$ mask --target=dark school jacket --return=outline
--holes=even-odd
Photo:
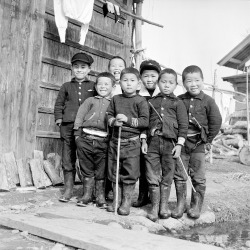
[[[183,94],[178,96],[183,102],[185,104],[188,116],[189,116],[189,121],[193,124],[195,124],[193,117],[197,120],[196,126],[201,127],[202,139],[205,142],[211,143],[212,141],[218,133],[220,129],[222,121],[222,118],[218,107],[213,98],[201,91],[199,95],[195,96],[196,97],[192,96],[187,92]]]
[[[95,94],[94,87],[94,82],[87,79],[80,83],[78,82],[73,78],[70,82],[67,82],[62,85],[59,91],[55,104],[54,108],[54,112],[55,120],[60,119],[62,119],[64,123],[65,122],[74,122],[75,120],[78,109],[83,102],[89,97],[91,97]]]

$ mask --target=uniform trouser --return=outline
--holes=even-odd
[[[191,179],[194,186],[195,187],[198,185],[202,186],[206,186],[205,169],[205,150],[204,148],[205,144],[203,143],[192,149],[191,144],[189,143],[183,147],[181,154],[181,158],[185,167],[186,170],[189,174]],[[187,176],[184,171],[179,160],[177,162],[176,172],[175,170],[174,180],[177,181],[186,182],[187,180]]]
[[[70,122],[71,123],[65,123],[63,122],[60,127],[60,132],[61,138],[63,142],[62,153],[62,165],[63,171],[70,172],[71,172],[75,170],[76,154],[76,147],[74,133],[73,126],[74,128],[74,123]]]
[[[149,139],[148,146],[148,151],[145,156],[146,166],[146,177],[149,185],[155,185],[160,186],[158,185],[162,184],[166,186],[171,186],[173,180],[175,169],[176,163],[176,159],[174,159],[172,154],[173,146],[171,139],[166,139],[160,136],[154,136]]]
[[[95,139],[91,139],[85,136],[80,136],[76,141],[78,158],[82,176],[92,178],[90,177],[95,177],[96,180],[101,180],[105,179],[106,175],[107,157],[108,143],[108,139],[106,138]]]
[[[141,146],[139,138],[135,140],[128,140],[124,142],[121,142],[120,149],[119,175],[119,183],[130,184],[135,184],[138,179],[140,175],[140,146]],[[117,140],[112,138],[110,142],[108,154],[108,177],[111,182],[115,183],[116,181],[117,154]]]
[[[143,191],[148,192],[148,185],[146,177],[146,166],[145,155],[141,153],[140,158],[140,173],[139,184],[140,190],[138,191],[145,192]]]

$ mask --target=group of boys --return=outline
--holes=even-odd
[[[184,69],[182,76],[183,84],[187,92],[177,97],[173,93],[177,85],[177,75],[175,71],[169,68],[162,70],[159,64],[153,60],[145,60],[140,66],[140,71],[131,67],[126,67],[126,63],[121,57],[117,56],[111,59],[108,66],[109,72],[102,72],[97,77],[95,83],[88,80],[87,76],[91,69],[93,58],[85,53],[77,53],[71,60],[74,78],[69,82],[63,84],[59,92],[55,105],[55,116],[56,124],[60,126],[61,137],[63,141],[62,165],[64,174],[65,192],[59,200],[67,203],[72,198],[75,174],[76,150],[83,179],[83,196],[78,199],[77,206],[84,206],[93,201],[94,196],[97,207],[106,208],[110,212],[114,212],[117,203],[119,215],[129,215],[131,204],[136,207],[146,205],[150,200],[152,204],[151,210],[146,217],[155,222],[159,217],[165,219],[170,217],[181,218],[186,208],[187,178],[186,171],[190,175],[194,189],[192,193],[190,207],[187,212],[191,218],[199,218],[204,198],[206,186],[205,171],[205,149],[209,149],[212,141],[219,131],[221,124],[221,116],[218,108],[214,100],[203,92],[203,75],[201,69],[197,66],[190,66]],[[177,205],[173,212],[169,208],[168,202],[173,179],[176,187]],[[111,183],[113,191],[113,202],[107,207],[105,189],[106,184]],[[136,183],[139,178],[139,193],[138,200],[132,204],[132,197]],[[117,172],[116,174],[117,161],[119,161],[118,183],[116,183]],[[116,158],[118,149],[120,154],[119,159]]]

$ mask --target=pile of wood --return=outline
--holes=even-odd
[[[61,161],[61,157],[55,153],[51,153],[47,155],[46,160],[44,158],[43,151],[34,150],[34,154],[33,159],[22,159],[16,160],[13,152],[3,154],[1,159],[0,166],[0,190],[8,191],[14,189],[19,186],[23,187],[33,187],[41,189],[54,185],[52,186],[63,184],[63,177]],[[78,176],[76,180],[79,180]]]
[[[221,131],[216,137],[213,141],[212,152],[212,157],[215,158],[230,158],[230,156],[239,156],[241,149],[246,145],[247,131],[247,125],[246,121],[239,121],[234,124],[236,125],[222,126]],[[210,152],[206,152],[207,158],[211,157]]]

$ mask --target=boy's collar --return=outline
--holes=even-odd
[[[89,81],[88,77],[87,76],[80,82]],[[74,82],[81,83],[74,78],[76,77],[72,78],[72,82]]]
[[[148,89],[147,89],[142,83],[141,88],[138,94],[142,96],[151,96],[149,93]],[[156,87],[153,93],[152,97],[157,96],[160,92],[159,88],[156,84]]]
[[[204,96],[204,92],[202,90],[198,95],[194,96],[193,96],[189,94],[191,93],[187,92],[184,94],[189,98],[193,98],[202,100]]]
[[[176,98],[175,94],[174,93],[170,93],[169,95],[164,94],[160,92],[160,94],[159,92],[157,96],[163,97],[167,97],[165,96],[172,98]]]
[[[105,97],[103,97],[98,95],[94,97],[98,99],[103,99],[104,98],[110,101],[111,99],[110,95]]]
[[[122,96],[123,96],[127,98],[131,98],[138,95],[137,94],[136,92],[134,95],[130,96],[126,95],[123,91]]]

